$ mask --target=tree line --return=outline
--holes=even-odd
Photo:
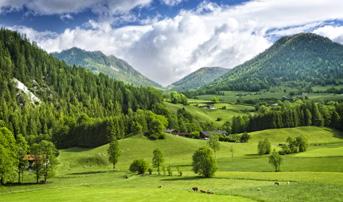
[[[229,134],[241,133],[247,131],[257,131],[266,129],[281,128],[288,128],[302,126],[311,126],[328,127],[340,130],[343,130],[343,103],[332,103],[326,104],[318,103],[307,101],[299,101],[294,103],[281,103],[278,107],[274,108],[270,107],[261,111],[255,115],[245,116],[239,116],[233,117],[231,121],[224,123],[223,129]]]

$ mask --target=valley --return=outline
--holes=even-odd
[[[124,201],[274,201],[343,201],[343,89],[342,80],[343,70],[342,61],[343,46],[319,35],[304,33],[280,38],[268,49],[254,58],[230,70],[216,67],[202,68],[165,88],[145,77],[123,60],[95,51],[91,52],[76,48],[59,53],[49,54],[17,32],[1,28],[0,36],[0,201]]]
[[[323,200],[339,201],[342,196],[341,189],[343,185],[343,167],[339,166],[343,164],[343,157],[341,151],[335,149],[343,146],[343,138],[342,133],[325,128],[307,127],[290,129],[278,129],[262,131],[251,133],[251,141],[247,143],[221,143],[221,149],[217,152],[218,166],[219,170],[213,178],[203,178],[195,176],[191,171],[191,157],[194,150],[201,145],[206,145],[206,140],[197,140],[171,135],[167,135],[165,140],[150,141],[143,136],[131,137],[120,141],[122,152],[126,155],[121,155],[116,172],[111,171],[111,166],[105,159],[103,164],[96,160],[100,156],[106,156],[107,145],[92,149],[82,149],[74,148],[61,150],[59,158],[60,164],[57,168],[57,175],[44,185],[35,185],[0,187],[1,199],[7,201],[30,201],[34,200],[51,201],[73,201],[75,197],[83,201],[106,201],[110,200],[135,201],[185,200],[190,201],[286,201],[302,201]],[[300,134],[306,136],[310,143],[309,151],[296,155],[287,156],[282,167],[282,172],[275,173],[268,164],[266,156],[257,156],[256,151],[257,141],[267,136],[271,140],[274,147],[286,137]],[[173,171],[173,176],[152,174],[144,176],[129,175],[129,179],[124,177],[128,175],[126,170],[133,159],[140,158],[151,161],[152,151],[159,147],[165,156],[166,163],[172,165]],[[213,191],[216,195],[210,195],[199,193],[195,193],[190,189],[195,186],[207,190]],[[177,176],[176,167],[180,168],[183,172],[183,176]],[[32,176],[29,174],[24,177],[27,182],[31,181]],[[234,158],[231,157],[230,147],[234,147]],[[320,152],[323,150],[330,151],[330,154]],[[275,181],[280,182],[279,186],[274,185]],[[302,192],[306,192],[307,194],[295,194]],[[57,199],[55,195],[60,195]]]

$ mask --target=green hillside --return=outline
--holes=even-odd
[[[102,52],[98,51],[91,52],[80,49],[75,47],[70,49],[63,51],[59,53],[52,53],[52,55],[59,59],[64,61],[68,64],[83,67],[97,74],[102,73],[117,80],[136,85],[137,86],[149,86],[160,87],[160,85],[152,81],[140,73],[125,61],[114,56],[105,56]]]
[[[166,162],[167,164],[176,165],[189,165],[191,161],[191,156],[196,149],[207,144],[207,141],[181,137],[173,135],[167,134],[165,140],[150,141],[145,137],[140,135],[120,140],[120,145],[123,155],[119,158],[118,168],[121,170],[126,170],[131,162],[135,159],[144,159],[150,162],[152,157],[152,151],[157,148],[159,148],[165,156]],[[256,154],[258,141],[267,137],[275,148],[279,145],[277,144],[286,142],[287,137],[303,136],[307,138],[314,148],[322,148],[321,143],[325,148],[337,150],[328,146],[331,144],[336,143],[343,144],[343,134],[332,129],[316,127],[299,127],[297,128],[273,129],[260,131],[249,133],[251,135],[251,139],[248,144],[240,143],[233,143],[221,142],[221,148],[217,155],[218,159],[226,161],[230,160],[230,148],[232,145],[235,149],[235,156],[241,158],[251,155]],[[74,148],[62,150],[61,151],[60,159],[61,163],[59,172],[63,173],[72,171],[74,172],[78,171],[111,168],[110,164],[106,163],[97,163],[102,156],[106,156],[108,145],[104,145],[93,149],[82,149]],[[225,162],[222,166],[226,167]],[[221,166],[219,163],[219,169]],[[267,163],[265,167],[268,167]]]
[[[174,90],[183,91],[194,90],[204,86],[210,83],[227,72],[228,72],[228,69],[223,68],[219,67],[203,67],[188,75],[176,82],[175,82],[168,87]]]
[[[333,42],[329,39],[318,35],[307,33],[302,33],[291,36],[283,37],[276,42],[268,49],[254,58],[236,67],[202,89],[206,91],[231,90],[237,90],[256,91],[262,89],[266,89],[280,85],[288,85],[294,87],[304,87],[314,85],[334,85],[343,83],[343,46]]]
[[[340,201],[343,196],[341,191],[343,187],[343,156],[340,149],[343,145],[342,133],[327,128],[311,127],[298,127],[300,128],[267,130],[250,133],[252,139],[247,143],[221,143],[221,148],[217,154],[218,164],[218,171],[214,178],[200,178],[195,176],[190,167],[191,157],[195,149],[206,144],[206,141],[185,138],[167,134],[165,140],[151,141],[142,136],[134,136],[119,141],[122,152],[116,172],[112,172],[106,157],[107,145],[91,149],[80,149],[76,148],[60,150],[59,163],[56,177],[52,178],[48,184],[42,185],[12,186],[0,187],[0,198],[6,202],[16,201],[75,201],[75,197],[81,201],[110,201],[114,200],[125,201],[244,201],[297,201]],[[303,135],[309,139],[310,145],[308,152],[285,156],[281,168],[283,172],[273,172],[267,161],[267,156],[256,155],[257,141],[265,137],[269,137],[274,148],[281,142],[289,136],[294,136]],[[154,171],[153,175],[140,176],[128,175],[127,168],[134,159],[144,159],[151,163],[152,152],[155,148],[159,148],[165,156],[165,166],[172,165],[174,176],[157,175]],[[214,191],[214,195],[191,192],[191,188],[196,186],[201,189]],[[183,171],[183,176],[177,176],[176,165]],[[26,173],[25,180],[30,182],[32,174]],[[235,149],[233,158],[229,148]],[[319,150],[326,150],[326,155],[322,154]],[[275,181],[279,182],[279,186],[274,185]],[[297,194],[303,192],[307,194]]]
[[[98,142],[97,146],[107,142],[106,127],[108,121],[118,119],[116,128],[124,129],[125,113],[139,109],[151,109],[157,104],[161,103],[162,97],[158,90],[148,87],[135,87],[131,85],[126,85],[122,82],[116,81],[103,74],[96,75],[82,68],[74,68],[55,58],[32,43],[26,38],[18,33],[1,28],[0,33],[0,126],[8,128],[14,135],[23,134],[27,140],[34,142],[35,138],[52,140],[57,146],[65,146],[64,141],[77,145],[83,140],[88,138],[90,143]],[[125,131],[125,136],[131,132]],[[101,134],[93,133],[95,131]],[[101,142],[97,141],[102,138]]]
[[[209,109],[205,108],[206,104],[203,104],[207,102],[203,100],[204,101],[198,102],[194,102],[190,101],[190,104],[185,106],[185,105],[178,104],[166,103],[165,104],[170,111],[174,113],[179,109],[184,108],[196,118],[194,119],[215,123],[213,124],[217,127],[221,127],[225,121],[228,121],[232,119],[232,117],[237,116],[247,115],[253,112],[255,109],[254,107],[246,105],[233,104],[221,103],[217,103],[213,105],[216,109]],[[225,107],[225,109],[222,108]]]

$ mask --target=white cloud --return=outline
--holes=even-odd
[[[163,3],[169,6],[174,6],[181,3],[183,0],[161,0]]]
[[[150,4],[152,0],[79,0],[75,1],[71,0],[0,0],[0,10],[19,10],[25,7],[34,13],[40,15],[60,14],[73,13],[77,13],[82,11],[86,9],[90,9],[92,11],[97,14],[104,15],[108,15],[120,13],[125,13],[137,7],[142,7],[146,6]]]
[[[225,7],[210,3],[204,3],[193,11],[182,11],[173,18],[159,19],[147,22],[141,26],[128,26],[121,28],[113,28],[107,23],[89,21],[90,27],[84,28],[66,29],[62,34],[40,33],[29,30],[30,38],[38,42],[41,47],[49,51],[58,51],[76,46],[88,50],[100,50],[107,54],[113,54],[126,60],[145,75],[164,85],[168,84],[203,66],[220,66],[231,68],[251,58],[269,47],[271,43],[267,38],[267,31],[275,29],[274,33],[269,34],[283,35],[302,31],[315,26],[320,22],[330,19],[343,19],[343,2],[339,0],[301,0],[259,0],[232,7]],[[331,26],[316,28],[314,32],[327,36],[339,42],[343,42],[342,37],[342,28]],[[292,26],[292,29],[279,30]]]
[[[321,27],[314,31],[314,33],[322,35],[327,37],[338,43],[339,43],[343,44],[343,27],[333,26],[327,25],[329,26],[325,26]]]
[[[64,14],[60,16],[60,19],[63,20],[72,20],[73,18],[73,16],[69,14]]]

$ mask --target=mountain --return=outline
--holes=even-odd
[[[333,42],[329,39],[315,34],[307,33],[301,33],[294,35],[280,38],[268,49],[254,58],[236,67],[202,89],[208,92],[213,92],[221,90],[239,90],[254,91],[262,89],[266,89],[272,86],[287,85],[295,87],[306,87],[316,85],[343,84],[343,46],[337,43]]]
[[[169,88],[180,91],[184,91],[193,90],[197,89],[206,85],[213,81],[227,72],[228,72],[228,69],[223,68],[219,67],[203,67],[190,74],[186,76],[180,80],[170,85]]]
[[[68,64],[73,65],[84,67],[97,74],[102,73],[117,80],[121,81],[138,86],[149,86],[160,87],[160,85],[150,80],[143,75],[137,71],[125,61],[114,56],[107,56],[101,52],[97,51],[92,52],[90,51],[86,51],[75,47],[70,49],[63,51],[59,53],[52,53],[53,56],[59,59],[64,61]]]
[[[108,130],[109,126],[116,129],[116,136],[120,138],[132,132],[132,127],[126,127],[133,122],[128,118],[133,116],[138,109],[147,110],[151,110],[162,102],[162,95],[157,89],[145,87],[137,87],[114,80],[103,74],[96,75],[82,68],[74,68],[57,59],[30,42],[26,37],[10,30],[0,29],[0,127],[6,127],[15,134],[22,134],[33,143],[38,138],[53,140],[57,146],[92,146],[106,143],[112,130]],[[87,141],[84,145],[78,144]]]

